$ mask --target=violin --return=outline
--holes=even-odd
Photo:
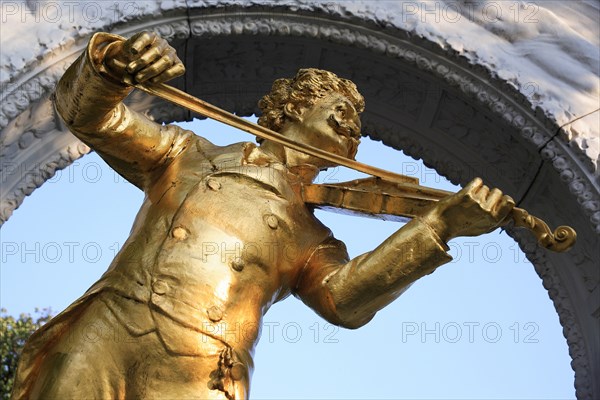
[[[295,150],[371,175],[370,178],[332,184],[303,184],[300,189],[303,200],[308,205],[320,209],[387,220],[404,222],[424,214],[435,202],[455,193],[419,185],[418,179],[385,170],[369,165],[305,144],[296,142],[276,132],[246,120],[166,84],[154,84],[147,82],[142,84],[132,84],[135,88],[183,107],[191,111],[247,132],[263,139],[269,140]],[[514,221],[514,226],[528,229],[534,234],[540,246],[556,252],[563,252],[572,247],[576,240],[577,235],[575,230],[568,226],[559,226],[553,232],[543,220],[528,213],[525,209],[514,207],[505,222]]]
[[[413,183],[391,184],[378,178],[368,178],[332,184],[306,184],[302,186],[302,195],[304,202],[319,209],[352,215],[357,215],[391,221],[405,222],[410,219],[423,215],[435,202],[455,193],[442,190],[429,188]],[[559,226],[553,232],[544,221],[537,217],[530,215],[525,209],[513,207],[506,222],[514,221],[514,226],[528,229],[534,234],[540,246],[556,252],[563,252],[572,247],[576,239],[576,231],[568,226]]]

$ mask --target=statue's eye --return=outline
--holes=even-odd
[[[343,118],[346,116],[346,112],[345,108],[344,108],[340,106],[336,108],[337,113]]]

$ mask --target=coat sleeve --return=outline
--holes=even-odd
[[[103,65],[104,52],[109,44],[124,38],[106,33],[97,33],[91,39],[85,51],[68,69],[58,83],[54,96],[55,106],[59,115],[72,133],[98,153],[111,167],[140,189],[145,190],[177,155],[183,151],[192,137],[191,133],[173,125],[163,126],[126,107],[122,102],[133,88],[112,79],[107,73]]]
[[[299,278],[294,294],[306,304],[331,323],[349,328],[357,328],[367,323],[374,317],[375,313],[396,299],[417,279],[432,272],[438,267],[452,259],[447,253],[448,247],[427,224],[416,217],[387,239],[374,250],[350,260],[344,244],[338,240],[331,237],[317,247],[310,257]]]

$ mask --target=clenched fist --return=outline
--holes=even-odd
[[[104,64],[114,78],[128,84],[133,84],[146,82],[159,83],[167,81],[185,73],[185,67],[178,57],[174,48],[170,46],[166,40],[161,38],[156,33],[144,31],[136,34],[127,40],[114,42],[109,45],[104,55]]]
[[[445,241],[461,236],[476,236],[490,232],[502,225],[504,221],[516,204],[510,196],[505,195],[498,189],[491,190],[485,186],[480,178],[476,178],[459,192],[439,201],[428,213],[423,216],[423,220],[434,229],[440,238]]]

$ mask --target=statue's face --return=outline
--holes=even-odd
[[[293,123],[296,127],[292,139],[303,142],[330,152],[353,159],[356,154],[360,136],[361,123],[357,112],[351,101],[341,94],[333,93],[318,100],[313,106],[300,110],[290,110],[296,113],[296,119]]]

